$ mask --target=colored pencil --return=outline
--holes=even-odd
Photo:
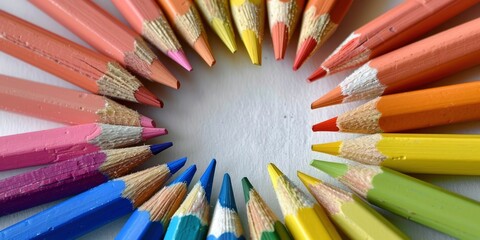
[[[168,226],[171,217],[180,205],[188,191],[188,186],[196,171],[196,166],[192,165],[179,176],[144,203],[133,213],[118,234],[115,239],[119,240],[123,239],[127,240],[142,239],[163,239],[165,231]]]
[[[180,88],[180,83],[158,59],[148,46],[141,36],[126,26],[114,17],[91,1],[63,0],[28,0],[38,8],[46,13],[81,38],[100,52],[114,59],[132,71],[147,79],[160,83],[175,89]]]
[[[220,38],[230,51],[233,53],[237,51],[237,47],[234,34],[229,5],[227,0],[195,0],[195,2],[200,11],[200,12],[209,25]]]
[[[91,92],[125,100],[161,107],[162,103],[156,96],[144,87],[142,83],[112,59],[39,27],[5,12],[0,10],[0,30],[3,36],[0,40],[0,50],[19,59],[70,82]]]
[[[295,71],[299,69],[303,63],[319,49],[333,34],[349,10],[353,0],[309,0],[305,8],[303,15],[302,25],[294,63],[293,68]]]
[[[32,116],[62,123],[72,124],[101,123],[117,125],[151,127],[155,127],[155,122],[151,119],[142,115],[135,111],[113,101],[105,97],[87,93],[54,86],[2,75],[0,73],[0,109]]]
[[[0,236],[5,239],[74,239],[125,215],[134,211],[134,209],[141,205],[159,189],[163,186],[168,179],[185,164],[186,159],[181,159],[167,164],[154,167],[119,178],[107,182],[71,198],[59,204],[45,210],[13,225],[1,231]]]
[[[313,109],[336,104],[360,100],[365,100],[372,99],[381,95],[398,92],[405,89],[410,89],[431,82],[438,80],[444,77],[460,71],[480,64],[480,43],[478,40],[480,37],[480,18],[453,28],[381,56],[372,60],[365,64],[354,72],[343,81],[334,89],[311,104],[311,108]]]
[[[216,160],[213,159],[197,183],[187,196],[185,200],[174,214],[169,225],[165,235],[165,239],[189,239],[200,240],[205,239],[208,229],[210,214],[210,199],[216,164]]]
[[[130,146],[154,137],[167,134],[167,130],[162,128],[148,128],[124,126],[101,124],[86,124],[32,132],[0,137],[0,170],[12,169],[58,162],[101,150]]]
[[[212,53],[205,30],[200,18],[198,11],[191,0],[157,0],[161,6],[174,29],[200,56],[210,67],[216,63]]]
[[[275,59],[278,60],[284,59],[285,54],[287,46],[295,30],[303,9],[306,0],[289,0],[285,1],[277,0],[267,0],[267,10],[270,30],[274,49]]]
[[[224,176],[220,193],[214,211],[209,230],[207,237],[207,240],[220,240],[224,239],[237,240],[245,240],[241,223],[236,206],[234,195],[229,174],[227,172]]]
[[[340,240],[341,238],[333,225],[322,208],[313,202],[286,176],[273,164],[271,162],[268,166],[268,171],[282,211],[285,219],[285,224],[292,235],[294,239],[336,239]]]
[[[172,146],[172,142],[162,144],[152,145],[110,150],[103,150],[44,167],[36,170],[0,180],[0,216],[8,214],[49,202],[80,193],[107,181],[120,177],[128,173],[134,168],[160,152]]]
[[[467,175],[480,175],[480,135],[442,134],[375,134],[342,141],[313,145],[312,150],[327,153],[356,161],[365,164],[383,166],[402,172],[409,173],[442,174]]]
[[[318,161],[313,161],[312,165],[339,180],[361,196],[367,199],[369,202],[394,213],[459,239],[479,239],[478,223],[480,222],[480,203],[428,183],[387,168],[375,166],[355,165]]]
[[[278,218],[268,206],[258,193],[253,187],[249,180],[245,176],[242,180],[243,189],[246,205],[246,207],[251,239],[258,240],[288,240],[292,239],[288,231],[282,223],[278,219]]]
[[[443,0],[439,1],[405,1],[397,6],[351,33],[308,79],[312,81],[330,74],[357,67],[369,61],[369,60],[382,55],[398,48],[413,41],[432,29],[478,3],[478,0],[467,1],[449,0]]]
[[[265,0],[230,0],[230,5],[233,19],[237,29],[253,64],[257,65],[261,65],[262,55],[262,45],[264,32],[265,18]]]
[[[190,72],[192,68],[182,48],[173,31],[160,8],[154,0],[113,0],[112,2],[130,24],[135,31],[140,34],[162,52]]]
[[[319,180],[297,171],[297,175],[309,191],[323,207],[330,218],[350,239],[355,240],[374,239],[382,240],[386,239],[393,240],[410,239],[396,227],[357,196],[334,186],[324,183]]]
[[[472,82],[409,92],[395,94],[379,97],[337,117],[331,119],[317,124],[313,126],[313,131],[338,131],[364,133],[399,132],[408,130],[476,120],[480,120],[480,99],[478,95],[480,88],[480,82]]]

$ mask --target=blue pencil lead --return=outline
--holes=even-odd
[[[154,144],[150,146],[150,151],[155,155],[171,147],[174,144],[171,142],[165,142],[167,143],[158,144]]]
[[[187,160],[187,157],[185,157],[180,159],[167,163],[167,167],[169,168],[172,175],[175,173],[184,166]]]
[[[210,202],[210,199],[213,182],[215,171],[216,164],[216,160],[214,159],[212,159],[209,165],[202,176],[201,177],[199,181],[202,187],[204,188],[206,196],[208,202]]]
[[[187,185],[187,187],[190,183],[197,169],[196,170],[196,165],[192,165],[186,170],[178,177],[168,184],[168,186],[170,186],[177,183],[185,182]]]
[[[237,211],[235,200],[230,177],[228,173],[225,173],[222,184],[221,191],[219,195],[219,199],[218,200],[222,207],[233,209]]]

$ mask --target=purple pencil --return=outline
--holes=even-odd
[[[28,172],[5,179],[0,181],[0,216],[8,214],[79,193],[112,179],[117,178],[129,173],[134,168],[160,152],[172,146],[171,142],[166,143],[127,148],[100,151],[47,166],[34,171]]]

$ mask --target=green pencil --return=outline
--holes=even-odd
[[[432,228],[456,238],[478,240],[480,236],[479,226],[480,222],[480,206],[479,202],[475,201],[414,178],[384,167],[360,165],[352,165],[314,160],[311,165],[325,172],[343,183],[373,204],[416,222]]]

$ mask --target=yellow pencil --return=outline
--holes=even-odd
[[[262,51],[261,45],[263,40],[264,29],[265,19],[265,0],[230,0],[230,4],[233,18],[237,29],[245,46],[253,64],[257,65],[261,65]]]
[[[270,163],[268,166],[268,171],[280,205],[283,214],[285,218],[285,224],[292,235],[294,239],[313,239],[311,240],[324,239],[341,239],[335,228],[328,218],[325,212],[319,205],[314,203],[277,168],[274,164]]]
[[[363,240],[367,239],[376,240],[400,240],[409,238],[391,223],[362,200],[358,197],[349,192],[343,190],[322,182],[319,180],[303,173],[297,171],[297,175],[309,191],[322,206],[335,224],[352,240]]]
[[[375,134],[342,141],[313,145],[311,150],[338,156],[356,161],[365,164],[382,166],[408,173],[443,174],[464,175],[480,175],[480,135],[442,134],[387,134]]]

